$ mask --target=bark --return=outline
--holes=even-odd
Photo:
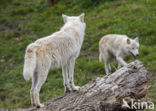
[[[59,0],[50,0],[50,5],[53,6],[58,3]]]
[[[126,66],[122,67],[112,74],[108,76],[104,76],[103,78],[99,78],[99,77],[90,81],[89,83],[85,85],[80,88],[80,90],[81,91],[68,93],[53,99],[45,103],[45,107],[39,109],[35,108],[26,109],[23,111],[135,111],[135,109],[130,109],[123,107],[122,108],[123,100],[124,98],[127,102],[131,99],[137,100],[142,98],[145,97],[148,87],[149,89],[148,81],[150,77],[150,75],[146,69],[140,61],[136,60],[136,61],[130,63]]]

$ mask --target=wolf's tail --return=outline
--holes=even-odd
[[[102,62],[103,60],[103,55],[100,47],[99,50],[99,61]]]
[[[101,52],[99,55],[99,61],[102,62],[103,60]]]
[[[23,76],[26,81],[27,81],[32,78],[34,72],[36,67],[36,49],[34,44],[30,44],[27,48],[26,51],[24,63]]]

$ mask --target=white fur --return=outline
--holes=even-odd
[[[101,38],[100,42],[99,43],[99,61],[105,61],[105,70],[106,74],[109,74],[111,70],[110,62],[114,61],[114,60],[118,62],[118,68],[122,67],[121,66],[121,65],[125,65],[127,64],[123,59],[124,56],[128,54],[130,54],[134,56],[135,57],[139,55],[139,45],[138,38],[132,39],[128,38],[128,36],[124,35],[114,34],[110,34],[108,35],[107,35]]]
[[[64,80],[65,91],[67,92],[80,89],[79,88],[79,87],[74,85],[74,68],[75,60],[79,55],[80,51],[84,38],[85,31],[86,25],[84,22],[84,14],[79,15],[81,16],[70,16],[62,15],[63,18],[65,23],[63,27],[57,32],[53,33],[53,34],[46,37],[40,39],[29,45],[28,46],[26,50],[24,66],[23,75],[25,79],[26,80],[30,80],[28,79],[32,78],[32,87],[30,92],[32,105],[40,107],[43,107],[44,105],[40,103],[39,98],[39,94],[41,87],[44,83],[47,77],[49,69],[51,68],[62,67],[62,72]]]
[[[24,68],[23,73],[24,79],[27,81],[31,78],[34,72],[36,65],[36,51],[35,50],[31,50],[34,46],[34,44],[31,44],[26,48],[30,50],[28,51],[27,49],[25,56]]]

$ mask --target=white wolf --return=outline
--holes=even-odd
[[[112,34],[108,34],[110,35],[107,35],[101,38],[101,39],[99,43],[99,61],[105,61],[105,70],[106,74],[109,74],[111,70],[110,62],[114,61],[114,60],[118,62],[118,68],[122,67],[121,66],[121,65],[125,65],[127,64],[123,59],[124,56],[128,54],[130,54],[134,57],[138,56],[139,54],[139,43],[138,38],[133,39],[135,40],[129,38],[128,36],[124,35]]]
[[[73,91],[75,90],[79,90],[79,86],[75,86],[73,80],[74,82],[74,68],[75,60],[79,55],[80,51],[84,38],[85,31],[86,25],[84,21],[84,13],[83,13],[79,16],[67,16],[63,14],[62,16],[65,24],[64,25],[60,30],[60,31],[53,33],[53,34],[38,40],[33,43],[29,44],[26,49],[25,59],[24,64],[23,75],[25,80],[30,80],[28,79],[32,78],[32,87],[30,92],[32,105],[38,107],[43,107],[44,105],[40,103],[39,96],[39,94],[41,87],[46,80],[50,67],[54,68],[58,67],[62,67],[62,71],[64,82],[65,92]],[[68,76],[69,73],[69,78]]]

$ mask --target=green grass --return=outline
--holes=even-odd
[[[27,82],[23,79],[22,75],[24,55],[26,46],[37,39],[50,34],[54,32],[59,30],[63,24],[62,13],[69,15],[78,15],[82,12],[85,12],[85,21],[87,25],[85,37],[80,56],[76,61],[75,72],[75,84],[81,86],[85,84],[93,78],[105,75],[104,64],[98,62],[98,43],[101,37],[104,35],[112,33],[125,34],[133,38],[137,36],[139,37],[140,45],[140,56],[138,59],[142,61],[145,65],[148,70],[152,71],[156,70],[156,6],[155,8],[156,2],[155,0],[111,0],[100,0],[102,1],[94,0],[67,0],[69,1],[60,0],[57,4],[52,7],[50,7],[48,0],[1,0],[0,3],[0,108],[7,108],[30,107],[30,100],[29,91],[31,87],[31,81]],[[43,102],[64,93],[62,77],[61,69],[50,70],[46,83],[43,86],[41,92],[41,102]],[[154,73],[150,82],[152,86],[148,92],[147,96],[152,99],[153,102],[156,103],[156,84],[156,73]],[[132,57],[125,58],[130,62],[134,60]]]

